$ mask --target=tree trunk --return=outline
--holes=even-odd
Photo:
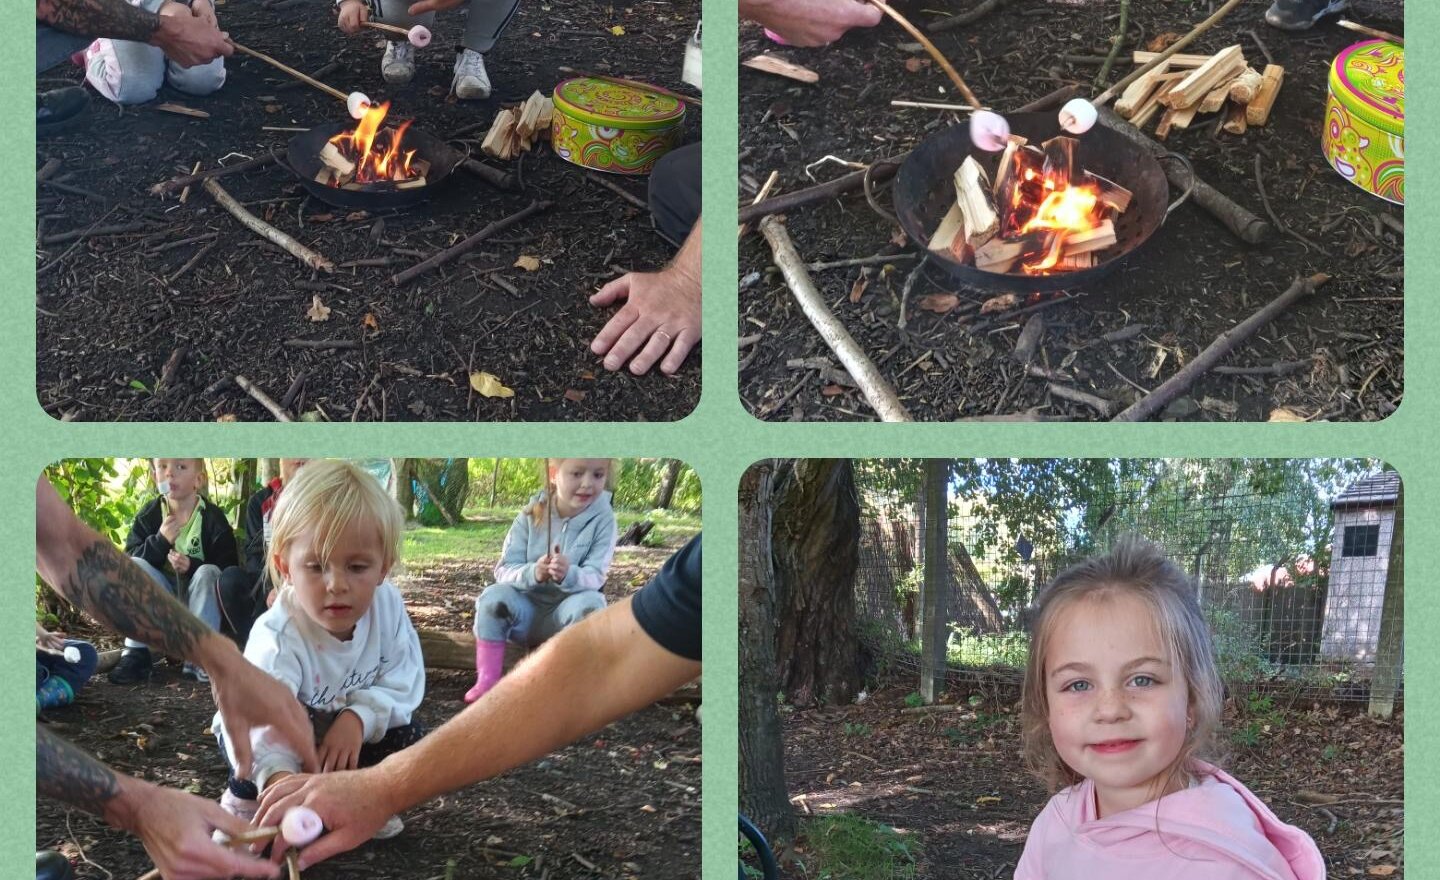
[[[796,826],[784,777],[784,750],[777,698],[780,688],[775,650],[777,611],[771,535],[772,513],[775,501],[772,491],[773,460],[755,464],[742,475],[739,494],[741,551],[739,562],[740,651],[738,717],[740,759],[740,808],[773,840],[793,840]]]
[[[1400,686],[1403,662],[1404,576],[1404,488],[1402,484],[1397,494],[1378,641],[1369,707],[1370,714],[1385,718],[1392,717],[1395,699]]]
[[[392,472],[394,479],[392,490],[393,496],[403,511],[405,520],[409,521],[413,519],[415,502],[412,480],[414,475],[413,470],[413,459],[403,458],[396,458],[391,460]]]
[[[258,478],[261,484],[267,484],[280,475],[279,458],[261,458],[256,460],[258,467]]]
[[[654,503],[654,508],[668,510],[671,506],[675,489],[683,463],[680,459],[668,459],[659,485]]]
[[[859,506],[852,463],[847,459],[800,459],[777,466],[773,488],[777,499],[772,525],[773,553],[779,626],[777,648],[783,693],[796,705],[849,703],[861,688],[861,652],[856,630],[854,583],[859,560]]]
[[[492,468],[492,479],[489,496],[489,502],[488,507],[494,509],[497,504],[497,496],[500,471],[501,459],[496,456]]]
[[[922,543],[924,548],[922,611],[921,666],[920,694],[926,705],[933,704],[937,696],[943,692],[947,658],[946,653],[948,615],[946,599],[950,581],[948,566],[948,491],[949,461],[945,459],[926,459],[922,494],[925,511]]]

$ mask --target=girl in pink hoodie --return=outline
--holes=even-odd
[[[1033,823],[1014,878],[1020,880],[1325,880],[1325,865],[1317,846],[1303,830],[1284,823],[1241,783],[1203,759],[1212,749],[1222,710],[1222,690],[1211,638],[1189,579],[1151,543],[1126,538],[1110,554],[1092,559],[1061,573],[1041,597],[1030,650],[1022,704],[1026,764],[1054,790],[1059,789]]]

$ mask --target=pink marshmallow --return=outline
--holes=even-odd
[[[1010,131],[1009,125],[1005,118],[991,111],[977,110],[971,115],[970,126],[970,138],[976,147],[989,152],[998,152],[1006,146]]]
[[[317,838],[323,830],[323,822],[316,812],[307,807],[299,806],[288,810],[281,823],[281,833],[289,844],[296,846],[305,846]]]
[[[408,32],[407,37],[409,42],[415,47],[422,48],[429,45],[432,39],[431,31],[423,25],[414,25]]]

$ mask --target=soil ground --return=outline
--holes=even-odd
[[[795,711],[784,719],[787,788],[801,816],[849,812],[919,837],[922,853],[916,876],[962,880],[990,880],[1012,876],[1030,825],[1049,798],[1042,785],[1026,772],[1020,760],[1020,733],[1014,698],[997,704],[992,693],[971,709],[968,690],[952,690],[942,701],[969,709],[904,715],[905,699],[916,680],[886,682],[861,705],[821,711]],[[1338,708],[1298,703],[1260,720],[1227,711],[1226,730],[1254,731],[1253,744],[1231,738],[1226,768],[1266,802],[1283,821],[1299,826],[1315,838],[1331,876],[1403,876],[1404,716],[1383,722],[1366,716],[1358,703]],[[802,850],[800,862],[815,862]]]
[[[304,872],[307,880],[369,877],[402,880],[446,877],[447,862],[455,861],[453,878],[695,878],[700,874],[700,732],[693,713],[701,698],[698,686],[692,687],[527,766],[420,806],[405,814],[406,831],[391,841],[371,843]],[[74,741],[115,768],[166,785],[187,788],[204,797],[219,797],[228,772],[208,729],[214,709],[206,688],[181,678],[178,663],[160,663],[149,686],[120,687],[96,677],[73,706],[45,714],[51,730]],[[37,848],[58,847],[77,862],[80,878],[137,877],[152,867],[139,841],[83,813],[52,803],[37,803]],[[397,578],[417,628],[469,631],[475,594],[488,582],[494,558],[463,565],[437,565]],[[433,729],[464,708],[463,694],[473,683],[473,672],[429,669],[420,718]],[[619,548],[606,591],[612,601],[636,590],[682,542],[666,548]],[[114,639],[95,638],[100,647],[113,647]],[[80,851],[99,868],[77,858]]]
[[[227,62],[229,80],[217,94],[197,98],[165,88],[156,103],[121,109],[93,95],[89,127],[37,143],[37,167],[54,157],[64,162],[54,181],[94,194],[91,198],[45,186],[38,191],[37,378],[40,402],[57,419],[150,421],[269,420],[272,416],[232,383],[211,391],[218,379],[243,374],[278,401],[300,376],[305,378],[290,410],[330,420],[675,420],[687,415],[699,399],[699,354],[674,378],[606,372],[588,344],[614,311],[591,308],[586,297],[625,270],[656,270],[672,255],[644,212],[595,182],[602,175],[565,163],[543,143],[509,168],[523,175],[525,192],[502,192],[458,170],[425,205],[400,211],[354,213],[317,203],[280,165],[220,179],[223,186],[253,212],[339,264],[357,260],[387,260],[319,275],[241,226],[197,187],[185,204],[148,195],[150,185],[192,170],[284,148],[294,131],[265,131],[264,127],[306,127],[345,118],[338,101],[239,54]],[[432,47],[418,52],[419,71],[410,85],[389,88],[380,78],[378,41],[371,35],[347,37],[335,28],[331,3],[309,0],[276,8],[219,0],[220,25],[236,39],[308,73],[338,64],[320,80],[393,102],[392,119],[414,116],[416,127],[465,145],[474,156],[494,114],[537,90],[548,94],[568,66],[677,86],[684,45],[700,13],[698,1],[620,6],[589,0],[554,7],[525,3],[486,61],[496,93],[486,102],[457,102],[449,95],[454,46],[465,24],[461,13],[440,14]],[[397,288],[389,276],[543,197],[557,206],[502,233],[468,256]],[[516,392],[513,398],[485,398],[468,389],[472,371],[488,371]],[[57,234],[147,222],[140,231],[46,243]],[[287,339],[346,340],[359,348],[317,351],[284,346]],[[81,79],[80,69],[67,66],[42,75],[42,88]],[[157,110],[166,100],[210,113],[205,120]],[[329,321],[314,324],[305,315],[317,294],[332,311]],[[646,181],[605,177],[643,200]],[[158,381],[176,351],[184,361],[169,383]],[[538,272],[511,267],[522,254],[541,259]],[[690,139],[699,137],[699,113],[693,109],[685,125]],[[208,233],[214,238],[171,248],[164,246]],[[191,269],[179,271],[208,244],[214,245]]]
[[[1268,125],[1241,136],[1215,135],[1214,115],[1170,136],[1166,145],[1192,159],[1200,177],[1262,218],[1267,215],[1257,185],[1256,156],[1268,202],[1285,226],[1315,243],[1314,249],[1277,228],[1264,246],[1247,247],[1196,205],[1183,205],[1123,268],[1078,294],[1083,298],[1042,308],[1047,329],[1034,362],[1072,377],[1072,386],[1124,406],[1167,379],[1213,340],[1285,290],[1296,277],[1326,272],[1334,278],[1310,300],[1289,309],[1223,363],[1249,367],[1304,362],[1282,376],[1209,374],[1164,413],[1165,420],[1266,420],[1276,408],[1310,420],[1377,420],[1395,411],[1403,390],[1403,236],[1380,219],[1401,220],[1404,211],[1345,182],[1328,166],[1320,149],[1328,66],[1340,50],[1362,38],[1328,21],[1310,32],[1291,35],[1264,25],[1265,3],[1244,4],[1185,51],[1205,54],[1239,42],[1252,65],[1264,67],[1256,36],[1288,73]],[[906,33],[889,20],[821,49],[777,48],[753,24],[741,27],[742,58],[771,50],[820,74],[818,85],[805,85],[742,68],[740,78],[741,201],[747,205],[771,170],[780,171],[780,194],[812,185],[804,169],[827,155],[862,164],[906,152],[956,118],[951,113],[890,107],[891,99],[956,102],[949,80]],[[1093,420],[1096,412],[1054,396],[1010,357],[1027,314],[978,315],[980,305],[1000,292],[969,289],[927,266],[902,307],[902,292],[916,262],[897,259],[890,269],[849,267],[813,273],[822,295],[918,420],[1020,414]],[[756,233],[741,243],[739,335],[752,340],[741,352],[740,391],[748,410],[769,420],[868,420],[875,416],[801,312],[774,267],[764,238]],[[1116,4],[1086,0],[1011,0],[969,26],[930,35],[983,101],[1001,110],[1018,107],[1067,83],[1090,83],[1099,65],[1066,62],[1062,56],[1103,56],[1118,25]],[[787,227],[802,257],[813,262],[915,252],[892,223],[871,211],[861,193],[791,211]],[[1130,41],[1109,80],[1114,83],[1132,69],[1127,50],[1171,42],[1221,4],[1179,0],[1130,4]],[[1392,0],[1354,3],[1350,17],[1393,32],[1404,32],[1400,4]],[[955,292],[961,304],[944,315],[917,307],[923,296]],[[896,6],[922,29],[943,14],[912,2]],[[1141,335],[1113,345],[1098,337],[1130,325],[1145,325]],[[849,171],[828,163],[812,169],[817,182]],[[1046,301],[1020,294],[1020,309]],[[972,8],[968,2],[951,4],[945,15]]]

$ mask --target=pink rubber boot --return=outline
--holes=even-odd
[[[477,683],[463,696],[466,704],[475,702],[492,688],[501,679],[505,649],[505,641],[477,640],[476,651]]]

